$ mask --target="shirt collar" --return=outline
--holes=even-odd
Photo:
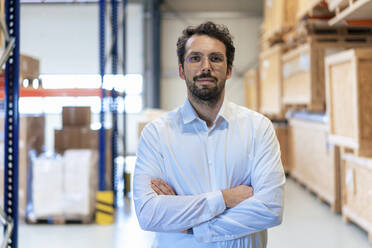
[[[197,114],[191,104],[188,98],[187,96],[181,109],[183,119],[183,123],[186,124],[191,122],[198,118],[199,118]],[[232,119],[232,111],[231,111],[229,102],[225,99],[216,118],[217,122],[220,116],[221,117],[229,123]]]

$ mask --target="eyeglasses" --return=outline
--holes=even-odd
[[[196,53],[192,53],[186,57],[186,62],[192,64],[197,64],[204,60],[205,59],[205,55],[201,53],[195,52]],[[221,53],[212,53],[208,55],[208,59],[210,63],[216,64],[223,63],[225,60],[225,55]]]

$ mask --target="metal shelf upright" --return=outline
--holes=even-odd
[[[99,3],[99,58],[101,82],[101,104],[100,119],[101,127],[99,133],[99,190],[102,191],[106,189],[105,180],[105,168],[106,166],[105,161],[106,153],[105,140],[106,140],[105,136],[104,117],[105,113],[104,108],[104,101],[106,94],[104,87],[103,89],[103,84],[105,72],[105,18],[106,0],[100,0]]]
[[[114,87],[112,90],[112,109],[111,107],[112,115],[112,141],[111,139],[112,145],[112,176],[112,187],[114,194],[114,206],[117,207],[117,197],[118,175],[117,170],[118,170],[116,162],[115,162],[118,155],[117,139],[118,133],[118,129],[117,98],[117,93]],[[111,17],[112,39],[112,47],[111,51],[112,65],[111,63],[112,69],[112,74],[114,75],[118,74],[118,4],[117,0],[111,0],[112,15]]]
[[[4,152],[5,156],[4,163],[4,208],[6,215],[12,219],[14,223],[13,231],[8,242],[8,248],[17,248],[18,242],[18,144],[19,116],[18,108],[19,88],[19,45],[20,13],[20,5],[19,0],[7,0],[5,3],[5,8],[6,24],[9,34],[9,36],[15,40],[13,50],[6,63],[5,74],[5,116],[4,145]],[[6,45],[8,45],[9,41],[6,41]]]
[[[127,141],[126,143],[127,137],[126,132],[127,128],[126,124],[127,118],[126,107],[125,103],[126,97],[126,92],[124,89],[123,96],[123,102],[124,106],[123,111],[123,139],[122,137],[123,147],[124,166],[123,170],[124,188],[124,195],[125,195],[128,189],[126,189],[126,185],[127,185],[125,174],[126,174],[126,167],[127,145]],[[127,18],[126,20],[127,14],[126,12],[127,8],[127,0],[123,0],[123,26],[122,24],[123,30],[123,45],[122,49],[123,49],[122,53],[123,58],[122,67],[123,75],[126,75],[126,69],[127,71],[126,64],[126,24]]]

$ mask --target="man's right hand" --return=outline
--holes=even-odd
[[[253,188],[249,186],[243,185],[242,185],[229,189],[222,190],[222,194],[224,198],[225,204],[227,208],[231,208],[236,206],[237,205],[241,202],[253,196]]]

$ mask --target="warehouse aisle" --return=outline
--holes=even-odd
[[[372,248],[372,243],[369,243],[367,234],[356,226],[352,224],[345,224],[342,219],[341,215],[333,213],[328,205],[320,201],[313,195],[308,192],[302,187],[291,179],[287,179],[286,187],[285,204],[283,224],[269,231],[269,243],[268,248],[311,248],[315,247],[320,248]]]
[[[371,248],[372,246],[368,241],[366,233],[352,224],[347,224],[343,223],[341,216],[331,212],[329,206],[321,202],[292,180],[288,179],[286,187],[286,202],[284,218],[284,223],[280,226],[269,231],[269,243],[268,248],[311,248],[315,247],[322,248],[348,248],[352,247],[363,248]],[[128,201],[125,208],[121,211],[118,217],[119,221],[116,225],[108,226],[87,225],[83,226],[79,225],[58,225],[54,226],[46,225],[20,225],[19,232],[19,248],[60,248],[64,247],[75,248],[88,247],[93,248],[112,247],[117,248],[130,247],[149,248],[154,235],[150,232],[145,232],[140,229],[133,210],[133,206]]]

